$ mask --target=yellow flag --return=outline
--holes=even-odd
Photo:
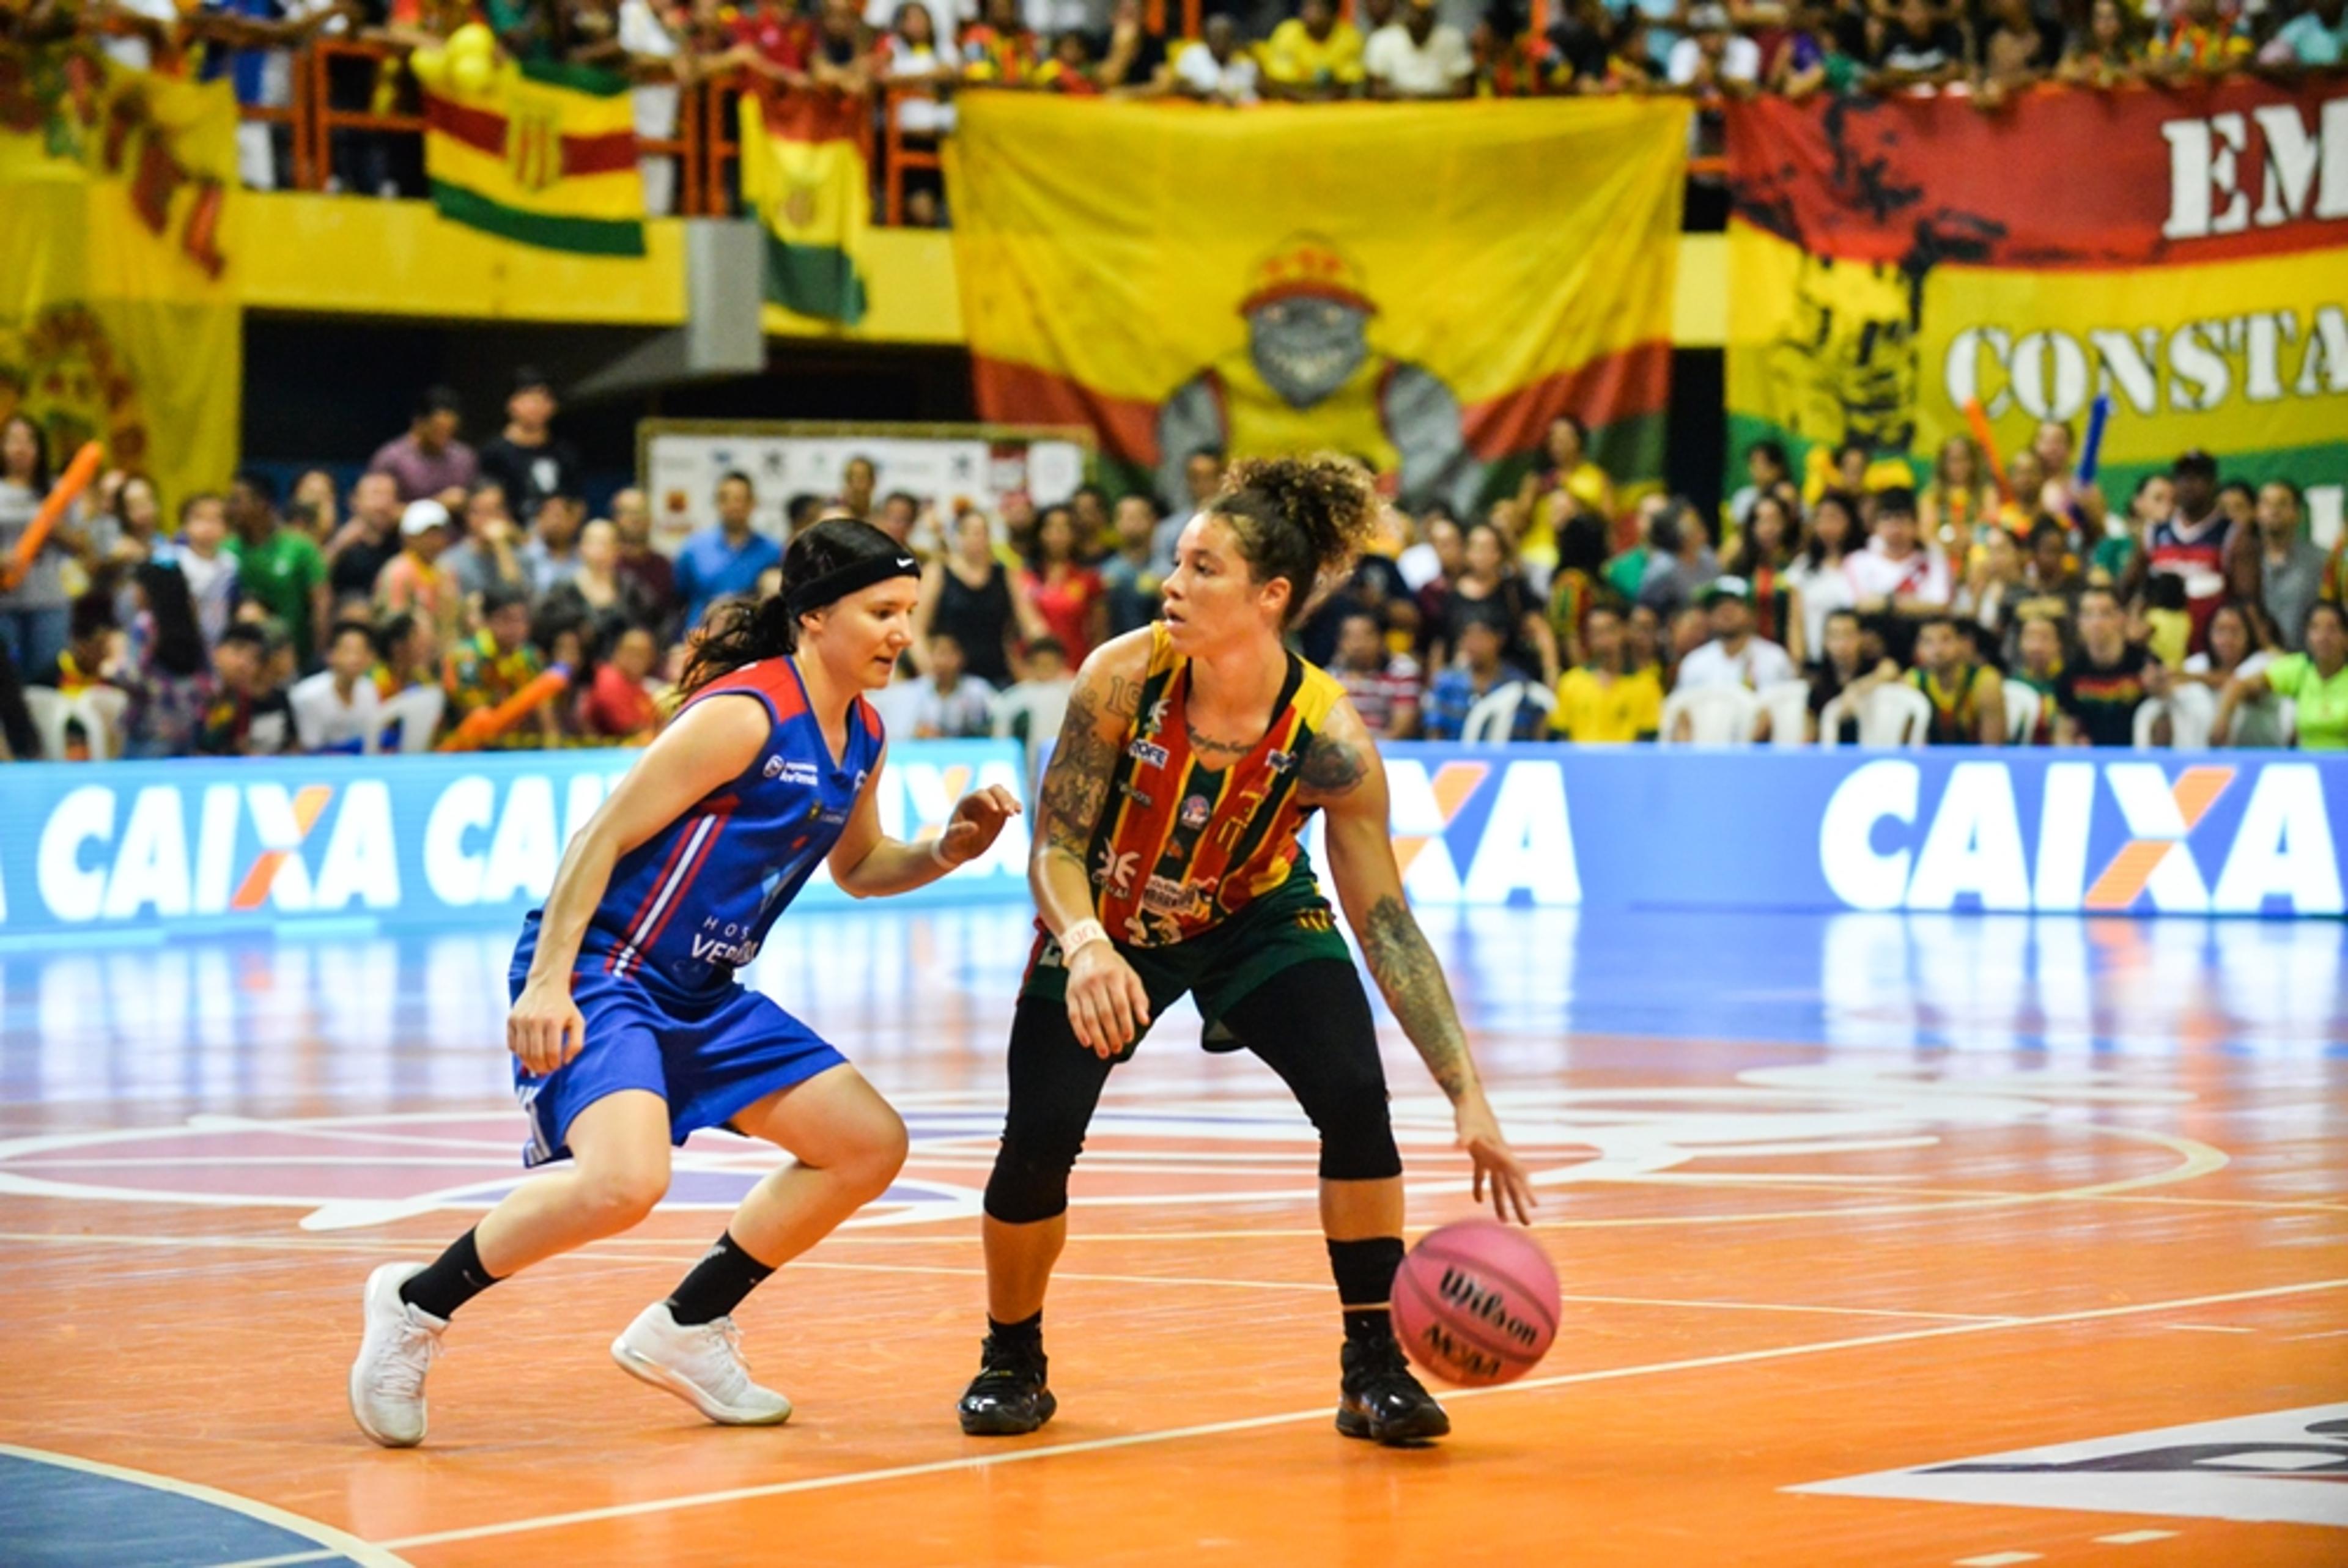
[[[869,300],[859,258],[870,220],[870,178],[859,132],[869,108],[863,101],[836,94],[798,92],[770,101],[750,93],[739,99],[742,195],[756,211],[767,234],[763,294],[769,302],[798,313],[855,326],[866,313]]]
[[[238,278],[237,105],[226,82],[199,85],[129,70],[73,46],[12,52],[0,86],[0,419],[22,411],[42,427],[59,463],[88,439],[103,443],[108,465],[150,477],[169,509],[197,490],[221,488],[237,461],[242,365]]]
[[[474,24],[459,29],[444,50],[417,51],[412,64],[425,97],[427,175],[441,216],[529,245],[596,255],[643,256],[644,209],[632,100],[625,77],[592,67],[515,61],[497,54],[486,27]]]
[[[1571,414],[1591,429],[1592,451],[1621,479],[1660,475],[1688,108],[1675,100],[1533,101],[1478,106],[1278,106],[1238,114],[1161,104],[1074,102],[1042,95],[970,94],[947,151],[948,189],[981,416],[1094,426],[1107,456],[1177,499],[1184,457],[1205,446],[1239,456],[1331,449],[1368,457],[1413,502],[1440,497],[1462,507],[1513,486],[1555,416]]]

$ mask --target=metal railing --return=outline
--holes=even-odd
[[[241,106],[243,119],[288,127],[292,186],[299,190],[328,190],[335,171],[335,143],[338,134],[423,138],[427,126],[422,112],[384,108],[383,72],[404,68],[407,48],[382,41],[320,37],[297,53],[291,103],[284,107]],[[641,156],[677,161],[677,214],[690,218],[735,214],[733,168],[740,157],[736,108],[743,92],[762,90],[757,79],[730,73],[680,85],[676,127],[668,138],[639,139]],[[861,138],[868,165],[877,150],[880,221],[891,227],[903,224],[908,175],[941,170],[940,137],[903,131],[901,109],[907,103],[944,101],[948,96],[930,86],[883,86],[873,95],[875,113],[864,120]],[[330,84],[336,61],[373,61],[377,83],[366,108],[335,107]],[[1690,178],[1714,180],[1725,175],[1725,158],[1692,158]],[[1183,0],[1184,26],[1194,27],[1200,0]],[[1157,24],[1168,0],[1151,0],[1150,20]],[[986,89],[962,86],[955,92]]]

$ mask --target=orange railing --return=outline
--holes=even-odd
[[[337,133],[422,137],[426,120],[413,110],[337,108],[329,92],[329,78],[335,61],[374,60],[379,71],[402,67],[407,50],[390,43],[321,37],[298,54],[292,102],[284,108],[242,107],[243,118],[290,127],[293,183],[296,190],[324,190],[335,172],[334,141]],[[644,156],[673,158],[678,165],[677,210],[683,216],[722,216],[735,211],[729,176],[740,151],[735,128],[738,97],[753,84],[731,75],[695,81],[682,87],[675,132],[669,138],[640,141]],[[899,109],[907,102],[937,100],[936,89],[921,86],[884,86],[876,96],[876,116],[865,123],[863,142],[868,164],[879,149],[880,221],[892,227],[903,223],[908,174],[939,170],[942,163],[936,137],[905,134]],[[1698,157],[1689,161],[1692,179],[1720,179],[1726,171],[1725,159]],[[1183,0],[1184,25],[1194,30],[1200,0]],[[1159,24],[1169,0],[1150,0],[1149,21]]]

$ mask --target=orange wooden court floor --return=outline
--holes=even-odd
[[[1200,1054],[1188,1009],[1171,1013],[1113,1085],[1076,1186],[1073,1238],[1045,1318],[1060,1417],[1030,1440],[964,1440],[952,1416],[983,1325],[976,1201],[993,1145],[1002,1038],[1025,928],[1011,912],[855,915],[775,944],[755,977],[845,1047],[909,1116],[916,1152],[891,1199],[775,1278],[739,1314],[754,1368],[799,1407],[782,1429],[721,1430],[611,1367],[608,1339],[691,1264],[767,1156],[740,1139],[705,1134],[681,1154],[672,1204],[637,1232],[505,1283],[465,1309],[430,1382],[432,1433],[418,1451],[376,1450],[344,1409],[359,1283],[382,1260],[429,1256],[513,1179],[520,1135],[498,1047],[505,932],[0,956],[0,1563],[790,1563],[795,1568],[974,1564],[2336,1564],[2348,1561],[2348,1020],[2336,925],[1653,918],[1597,926],[1557,911],[1430,920],[1508,1125],[1544,1178],[1540,1237],[1565,1283],[1563,1329],[1547,1361],[1519,1385],[1447,1397],[1456,1435],[1426,1451],[1383,1451],[1334,1435],[1335,1306],[1313,1217],[1312,1135],[1260,1063]],[[1470,1213],[1439,1102],[1390,1022],[1385,1045],[1418,1229]]]

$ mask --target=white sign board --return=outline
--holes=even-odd
[[[715,521],[714,494],[718,481],[731,471],[747,475],[757,494],[753,528],[781,542],[790,499],[802,494],[828,501],[842,493],[844,472],[852,457],[866,457],[877,467],[876,497],[907,491],[947,518],[970,504],[998,514],[1004,496],[1024,491],[1039,507],[1066,500],[1085,479],[1090,454],[1088,435],[1077,432],[996,426],[788,425],[751,422],[646,421],[639,427],[640,478],[654,513],[654,545],[672,554],[687,534]]]

